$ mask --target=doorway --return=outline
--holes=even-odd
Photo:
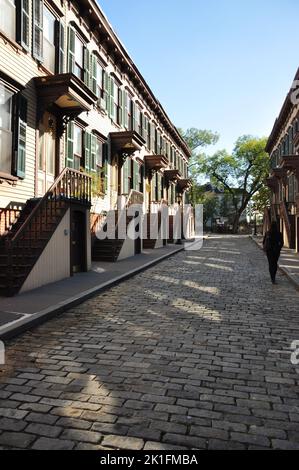
[[[37,194],[40,198],[44,195],[53,183],[55,178],[56,143],[56,117],[47,112],[45,112],[39,126],[39,147],[38,162],[37,185]]]
[[[138,219],[138,223],[135,228],[135,231],[138,236],[135,240],[135,255],[137,254],[141,254],[142,249],[141,236],[141,217],[139,212],[138,211],[135,213],[135,217]]]
[[[86,242],[85,244],[86,236],[86,228],[85,213],[80,211],[73,211],[71,217],[71,261],[72,273],[76,273],[86,271]]]

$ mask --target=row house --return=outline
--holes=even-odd
[[[92,261],[114,261],[140,253],[144,249],[155,248],[173,240],[173,218],[175,209],[184,205],[190,184],[188,169],[189,149],[133,62],[95,0],[0,0],[0,278],[0,295],[13,295],[90,269]],[[156,214],[159,222],[162,203],[170,208],[170,228],[167,240],[162,237],[140,240],[115,239],[99,240],[94,233],[105,228],[107,215],[114,211],[117,219],[119,198],[125,208],[137,202],[143,205],[145,217],[152,212]]]
[[[298,91],[292,86],[288,93],[278,117],[275,122],[273,129],[267,143],[266,150],[269,154],[271,163],[271,169],[267,184],[271,190],[271,206],[265,210],[265,222],[267,226],[273,221],[277,221],[284,238],[284,245],[299,252],[299,188],[298,184],[299,174],[299,108]],[[299,68],[296,74],[294,83],[299,80]]]

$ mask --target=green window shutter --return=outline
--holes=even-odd
[[[123,90],[119,89],[118,88],[119,110],[120,115],[119,118],[119,123],[122,127],[123,125],[124,118],[123,107]]]
[[[143,114],[142,120],[143,122],[143,138],[144,138],[146,143],[145,146],[147,149],[148,132],[148,121],[147,117]]]
[[[103,159],[104,163],[103,167],[104,185],[105,194],[108,190],[108,145],[109,144],[105,143],[103,145]]]
[[[90,56],[90,88],[95,95],[97,95],[97,59],[95,55],[96,54],[91,53]]]
[[[91,151],[91,135],[89,132],[85,131],[84,136],[84,142],[85,160],[85,168],[88,172],[90,169],[90,163],[91,157],[90,159]]]
[[[153,176],[151,184],[152,184],[152,191],[151,189],[152,195],[152,201],[156,202],[157,200],[157,174],[156,172],[154,176]]]
[[[74,166],[74,121],[73,123],[72,121],[68,123],[67,128],[67,132],[66,137],[67,135],[66,142],[66,167],[73,168]]]
[[[115,118],[114,113],[114,98],[115,86],[113,77],[109,77],[108,81],[109,87],[109,101],[108,114],[111,119],[113,119]]]
[[[132,129],[133,131],[137,131],[138,127],[137,128],[136,115],[136,105],[134,101],[132,101]]]
[[[110,104],[109,93],[110,86],[109,85],[109,78],[108,74],[104,69],[103,76],[103,81],[104,95],[105,105],[105,109],[108,113],[109,115],[109,108]]]
[[[33,57],[42,62],[43,60],[43,0],[33,0]]]
[[[96,171],[96,163],[97,145],[97,139],[95,135],[91,134],[91,138],[90,153],[90,170],[94,172]]]
[[[86,46],[85,48],[84,46],[84,81],[85,85],[89,88],[91,88],[91,82],[90,84],[91,79],[90,62],[90,53]]]
[[[69,73],[73,73],[74,72],[75,64],[75,31],[73,27],[69,26],[68,29],[68,71]]]
[[[16,5],[17,17],[17,21],[16,40],[24,49],[29,50],[29,44],[30,38],[29,34],[30,12],[30,5],[29,0],[17,0]]]
[[[57,74],[62,73],[64,73],[64,66],[65,44],[65,40],[64,38],[65,30],[64,26],[60,20],[56,20],[55,25],[55,36],[56,56],[55,65],[56,65],[55,69]]]
[[[129,164],[131,163],[131,159],[129,158],[127,158],[124,163],[123,166],[123,194],[128,194],[129,192]]]
[[[137,191],[139,191],[139,181],[140,167],[137,161],[133,161],[133,189]]]
[[[15,155],[13,167],[13,173],[20,178],[25,179],[26,153],[26,141],[27,119],[27,99],[20,94],[18,94],[16,100],[16,121],[14,141],[15,143]]]
[[[158,200],[159,202],[162,198],[162,177],[160,173],[158,173],[157,176],[157,186]]]
[[[123,92],[123,99],[124,117],[124,126],[127,130],[129,126],[128,117],[128,95],[126,91],[124,89]]]

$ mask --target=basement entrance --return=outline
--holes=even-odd
[[[86,220],[85,213],[80,211],[73,211],[71,217],[72,217],[71,222],[71,261],[72,273],[76,273],[86,271],[86,242],[85,244],[86,236]]]

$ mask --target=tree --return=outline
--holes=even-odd
[[[224,150],[216,152],[213,156],[209,156],[202,154],[196,163],[196,172],[208,175],[213,182],[231,195],[234,209],[233,232],[237,233],[238,228],[241,215],[247,207],[250,200],[256,194],[263,188],[265,180],[269,172],[269,157],[265,150],[266,143],[267,139],[245,135],[239,138],[231,155]]]
[[[190,176],[196,179],[197,176],[199,176],[198,168],[198,164],[203,154],[199,151],[210,145],[213,145],[217,143],[219,139],[219,134],[208,130],[202,130],[195,128],[190,128],[185,131],[181,129],[178,129],[179,132],[184,139],[191,150],[192,154],[191,158],[190,158],[188,167],[190,172]]]
[[[219,202],[217,198],[214,193],[206,191],[204,186],[201,186],[197,184],[194,184],[191,191],[191,195],[193,204],[203,204],[203,222],[205,227],[209,219],[213,219],[218,210],[219,206]]]
[[[252,210],[253,210],[261,214],[265,211],[263,210],[270,205],[271,191],[266,185],[263,185],[261,189],[253,196],[252,201]]]

